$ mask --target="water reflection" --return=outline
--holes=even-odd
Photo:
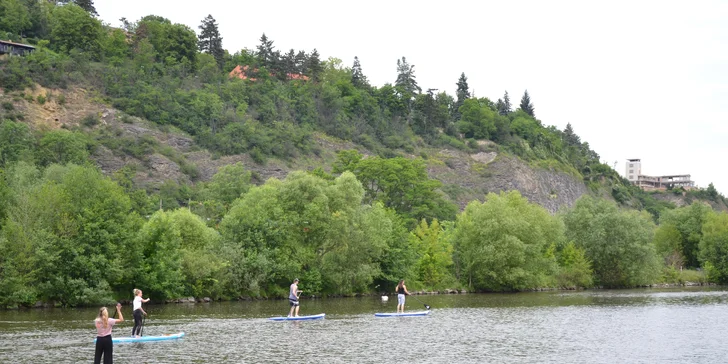
[[[187,337],[177,341],[114,345],[115,359],[119,362],[205,363],[210,362],[336,363],[429,362],[589,363],[722,362],[728,353],[722,342],[728,331],[727,292],[721,289],[677,289],[673,290],[632,290],[419,296],[422,302],[407,300],[407,311],[422,310],[424,303],[433,307],[433,313],[427,317],[375,318],[373,313],[395,311],[396,300],[384,302],[378,297],[302,300],[301,315],[327,313],[326,319],[313,321],[273,322],[267,318],[288,314],[288,304],[286,300],[149,306],[144,334],[155,335],[184,331]],[[93,322],[97,308],[0,311],[0,362],[50,363],[90,361],[93,355]],[[115,335],[129,335],[132,323],[127,322],[114,329]]]

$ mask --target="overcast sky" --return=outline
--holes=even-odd
[[[724,159],[728,151],[728,2],[708,1],[613,1],[596,3],[591,1],[379,1],[283,1],[235,2],[218,0],[196,1],[147,0],[99,1],[95,5],[102,21],[119,27],[121,16],[133,21],[150,14],[159,15],[197,30],[202,19],[210,13],[219,23],[224,48],[232,53],[244,48],[254,49],[264,31],[280,51],[318,49],[323,58],[337,57],[349,66],[358,55],[365,74],[376,87],[396,80],[396,61],[403,56],[414,66],[418,82],[423,89],[436,88],[453,94],[459,74],[464,71],[474,95],[497,100],[507,90],[516,107],[526,88],[534,104],[536,116],[545,124],[563,129],[567,123],[608,163],[624,176],[626,158],[641,158],[643,175],[688,174],[702,188],[712,181],[719,191],[728,196],[728,170]]]

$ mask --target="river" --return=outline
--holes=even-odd
[[[383,303],[379,297],[320,299],[302,299],[300,315],[326,313],[326,319],[306,322],[273,322],[266,318],[287,314],[288,306],[284,300],[190,304],[147,305],[148,316],[144,328],[144,335],[159,335],[183,331],[187,334],[181,340],[114,345],[114,360],[118,363],[511,363],[716,363],[728,361],[728,348],[723,342],[728,336],[728,292],[724,288],[710,289],[679,289],[609,290],[499,294],[432,295],[416,297],[433,308],[429,317],[375,318],[374,312],[395,312],[396,296]],[[96,307],[79,309],[39,309],[0,311],[0,363],[72,363],[93,361]],[[128,336],[132,327],[130,306],[123,311],[127,320],[114,328],[114,336]],[[422,310],[423,304],[408,296],[407,311]]]

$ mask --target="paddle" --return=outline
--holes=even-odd
[[[416,297],[417,296],[412,295],[410,295],[414,298],[419,302],[424,305],[424,307],[428,310],[430,310],[431,309],[429,305],[425,304]]]

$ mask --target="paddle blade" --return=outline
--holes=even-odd
[[[424,305],[427,310],[430,310],[430,306],[425,304],[426,305]]]

